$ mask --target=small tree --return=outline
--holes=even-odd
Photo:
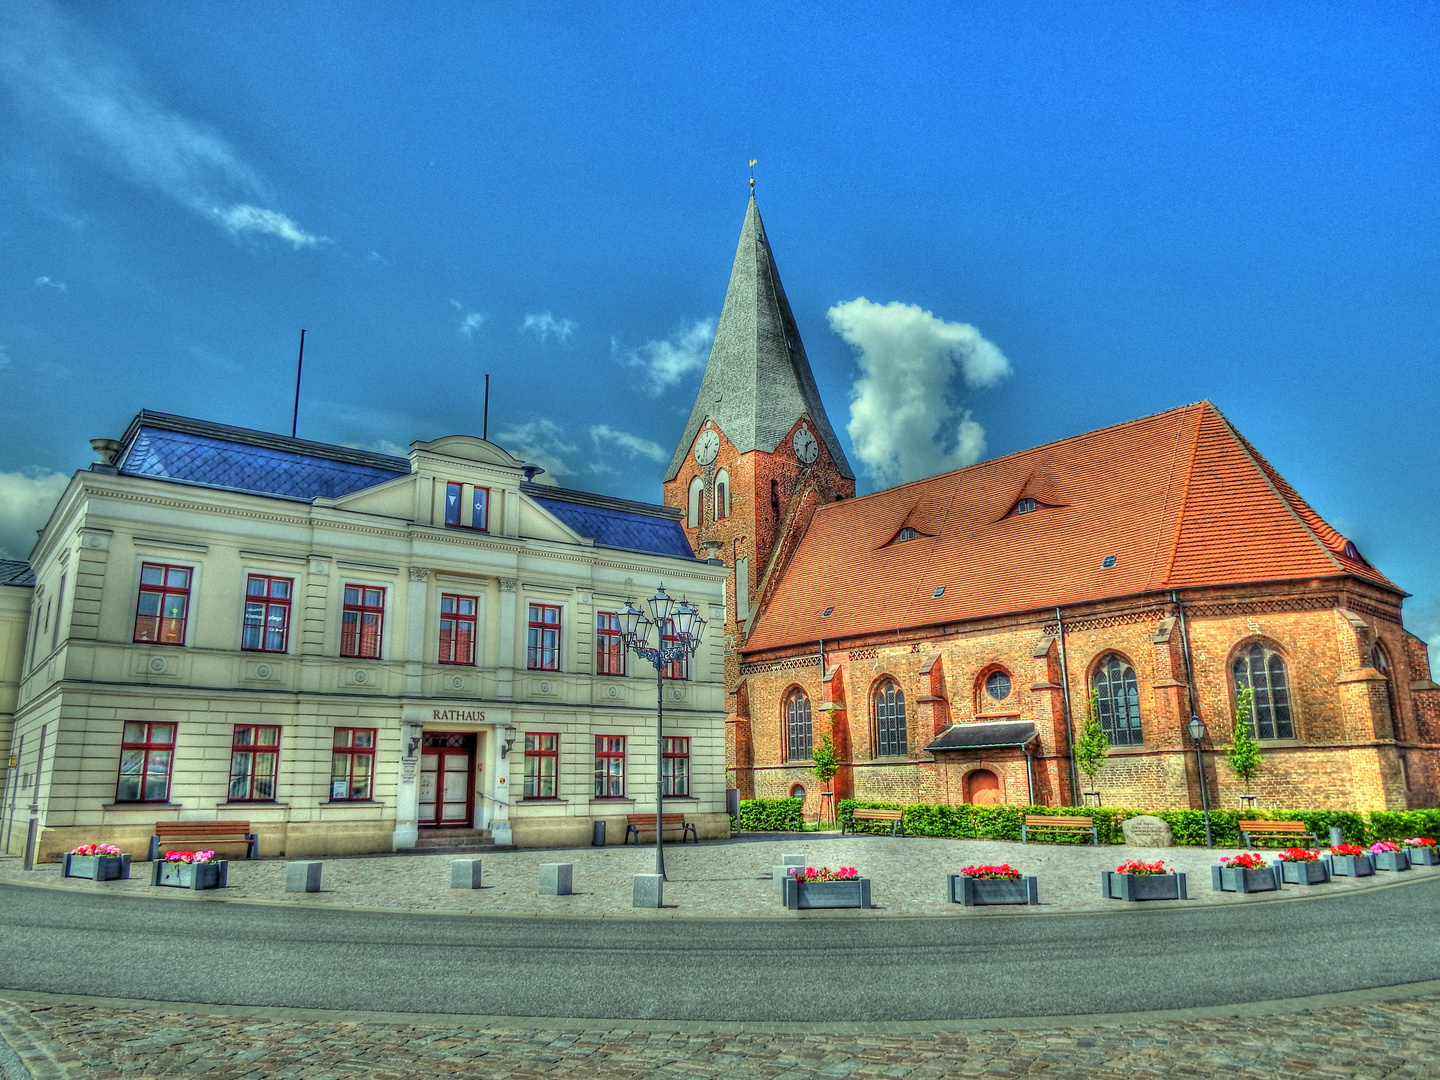
[[[1235,717],[1231,743],[1226,753],[1227,764],[1237,777],[1247,784],[1261,765],[1261,748],[1252,731],[1253,705],[1253,688],[1246,686],[1237,686]]]
[[[1077,768],[1086,774],[1093,788],[1096,775],[1107,759],[1110,745],[1098,715],[1099,693],[1098,688],[1091,691],[1088,714],[1075,745],[1074,755]]]
[[[828,788],[831,780],[838,772],[841,761],[829,734],[821,734],[818,746],[813,747],[812,754],[813,767],[809,771],[819,779]]]

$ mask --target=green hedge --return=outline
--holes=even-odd
[[[1124,844],[1122,821],[1144,813],[1167,821],[1178,845],[1201,846],[1205,841],[1204,814],[1196,809],[1145,810],[1140,808],[946,805],[907,804],[841,799],[837,808],[839,815],[853,831],[889,835],[891,822],[855,821],[851,815],[856,807],[898,809],[904,811],[903,830],[907,835],[1018,841],[1024,815],[1086,816],[1094,820],[1102,844]],[[1329,810],[1257,810],[1211,809],[1210,818],[1213,842],[1218,846],[1234,847],[1239,845],[1238,822],[1242,820],[1300,820],[1323,844],[1328,842],[1328,827],[1339,826],[1347,842],[1368,843],[1381,839],[1394,840],[1416,835],[1440,839],[1440,810],[1354,812]],[[1090,844],[1089,834],[1042,833],[1044,843]]]
[[[783,799],[741,800],[739,806],[738,831],[777,831],[798,832],[803,831],[802,800],[783,797]]]

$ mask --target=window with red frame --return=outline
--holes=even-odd
[[[679,738],[665,737],[662,741],[662,795],[681,797],[689,795],[689,738]]]
[[[607,675],[624,675],[626,666],[626,652],[621,634],[618,613],[602,612],[596,614],[597,644],[596,673]]]
[[[688,655],[683,655],[666,663],[661,671],[663,679],[682,680],[688,679]],[[674,621],[667,619],[662,625],[661,643],[663,648],[678,645],[681,639],[676,631]]]
[[[336,728],[334,734],[330,797],[332,801],[360,801],[373,799],[373,782],[376,729]]]
[[[475,661],[476,621],[478,602],[476,597],[442,593],[441,604],[439,662],[445,664],[474,665]]]
[[[559,735],[554,733],[527,733],[524,738],[525,771],[524,799],[552,799],[558,797],[558,747]]]
[[[121,756],[115,802],[167,802],[174,749],[176,725],[172,723],[126,722],[123,729]]]
[[[344,588],[344,603],[342,617],[341,656],[348,657],[378,659],[381,654],[381,636],[383,621],[384,589],[346,584]]]
[[[236,725],[233,734],[228,801],[273,801],[276,797],[276,788],[280,726]]]
[[[625,738],[621,736],[609,736],[601,735],[596,737],[595,768],[595,798],[624,798],[624,756]]]
[[[248,575],[242,636],[242,649],[247,650],[284,653],[287,649],[293,579],[258,575]]]
[[[488,511],[489,489],[458,482],[447,482],[445,500],[445,526],[453,528],[467,528],[488,532]],[[468,506],[469,521],[463,520]],[[465,497],[468,489],[469,499]]]
[[[189,567],[144,563],[142,567],[135,628],[133,640],[138,643],[184,645],[193,568]]]
[[[446,487],[445,508],[445,524],[450,527],[457,527],[461,525],[461,512],[463,485],[456,482],[449,482]]]
[[[527,658],[527,667],[532,670],[559,670],[561,608],[557,606],[532,604],[527,607],[529,612]]]

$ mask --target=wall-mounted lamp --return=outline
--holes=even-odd
[[[415,758],[420,749],[423,738],[423,730],[421,726],[413,724],[406,724],[407,747],[406,758],[411,759]]]
[[[502,760],[506,758],[513,748],[513,744],[515,739],[515,730],[512,726],[506,725],[498,729],[500,737],[500,751]]]

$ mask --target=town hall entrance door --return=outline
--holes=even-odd
[[[965,778],[965,789],[966,801],[975,805],[997,805],[1000,801],[1000,789],[999,778],[992,771],[985,769],[977,769],[968,773]]]
[[[476,737],[474,733],[448,733],[426,732],[423,739],[418,805],[418,825],[422,828],[449,827],[470,828],[473,813]]]

